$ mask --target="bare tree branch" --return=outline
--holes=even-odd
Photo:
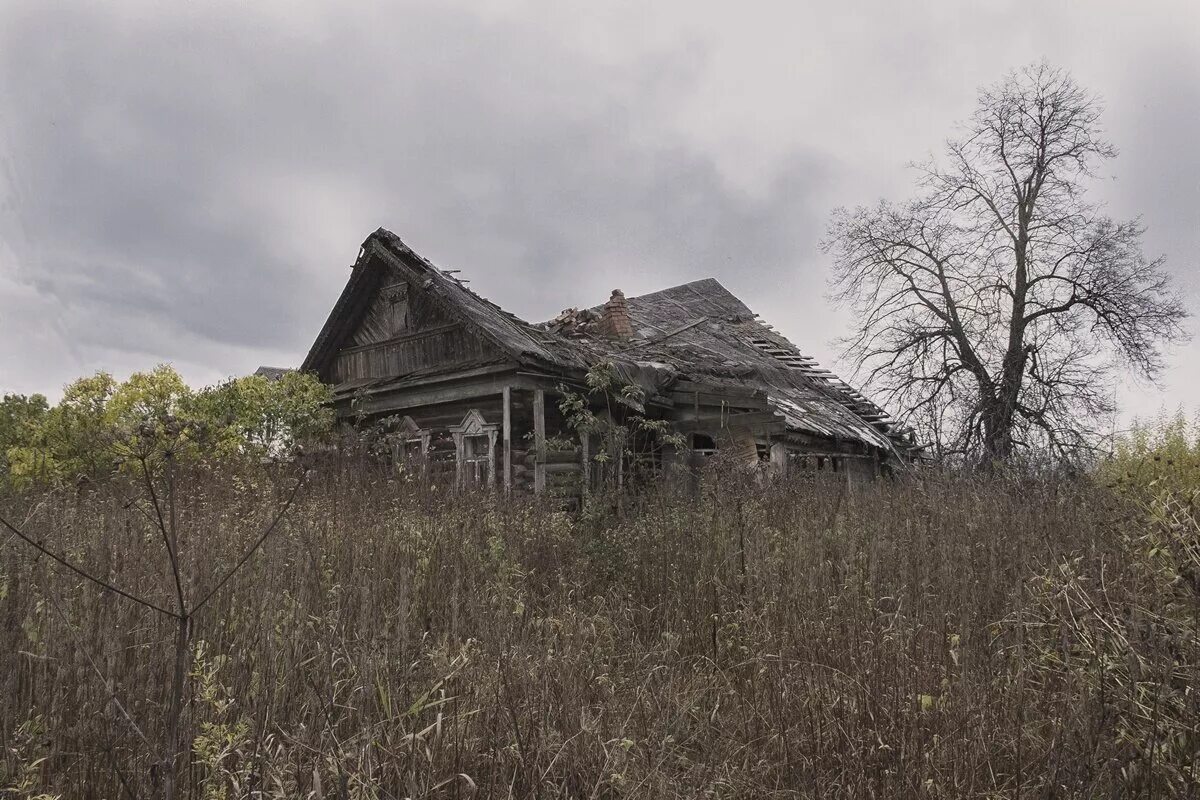
[[[941,450],[971,454],[986,462],[1011,458],[1019,448],[1036,448],[1063,459],[1087,450],[1101,424],[1097,417],[1112,412],[1111,385],[1118,365],[1153,381],[1162,367],[1162,345],[1184,340],[1185,310],[1158,259],[1147,259],[1140,248],[1144,227],[1139,220],[1119,222],[1104,215],[1102,207],[1084,199],[1098,164],[1117,155],[1100,133],[1101,104],[1063,72],[1043,63],[1019,71],[980,93],[978,109],[958,138],[948,142],[946,162],[921,165],[918,196],[905,203],[835,211],[823,247],[834,259],[834,299],[854,313],[858,321],[842,347],[864,381]]]
[[[180,615],[165,609],[149,601],[125,591],[114,585],[89,573],[55,553],[24,533],[4,518],[0,516],[0,523],[13,534],[30,546],[81,577],[104,589],[166,616],[178,619]]]
[[[272,521],[257,540],[251,545],[238,561],[217,583],[213,588],[200,599],[191,610],[191,614],[198,612],[242,567],[254,554],[271,534],[286,515],[299,491],[305,483],[306,474],[302,474],[293,487],[285,502]]]

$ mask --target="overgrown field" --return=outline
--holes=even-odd
[[[180,796],[197,798],[590,797],[893,797],[1196,797],[1200,710],[1200,552],[1194,502],[1178,494],[1124,496],[1082,480],[925,475],[850,489],[835,482],[763,486],[738,474],[709,475],[700,487],[667,488],[575,516],[529,503],[421,492],[349,460],[316,469],[264,546],[193,620],[181,740],[191,743]],[[174,620],[86,582],[0,531],[0,797],[157,797],[173,664]],[[0,514],[45,547],[131,593],[168,609],[177,593],[152,502],[138,480],[119,480],[0,500]],[[294,467],[187,468],[173,492],[183,593],[192,603],[206,594],[268,525],[298,478]]]

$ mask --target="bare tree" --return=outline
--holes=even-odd
[[[1112,383],[1122,367],[1152,381],[1161,369],[1161,345],[1184,339],[1185,308],[1171,287],[1162,260],[1143,256],[1141,220],[1116,222],[1085,195],[1098,165],[1117,155],[1100,131],[1101,104],[1064,72],[1044,63],[1017,71],[980,94],[977,110],[957,138],[948,142],[945,160],[921,164],[918,196],[904,203],[835,211],[824,248],[834,259],[834,299],[856,313],[856,327],[844,343],[845,354],[858,366],[860,378],[895,412],[948,453],[1002,462],[1026,447],[1069,459],[1094,443],[1102,418],[1113,410]]]

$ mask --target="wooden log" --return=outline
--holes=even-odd
[[[574,474],[551,474],[547,476],[547,487],[561,494],[564,489],[569,489],[577,493],[581,490],[582,486],[578,473]]]
[[[577,450],[548,450],[543,461],[547,464],[570,463],[577,464],[580,459],[580,452]],[[537,458],[536,453],[530,453],[525,456],[525,462],[529,464],[537,464]]]

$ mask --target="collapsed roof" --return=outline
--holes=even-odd
[[[584,310],[568,309],[550,322],[528,323],[476,294],[450,272],[438,268],[382,227],[367,238],[348,284],[301,368],[320,373],[337,351],[346,328],[365,303],[372,269],[378,267],[379,257],[401,270],[406,278],[521,366],[576,379],[597,363],[610,362],[628,381],[640,384],[650,402],[683,401],[682,390],[757,396],[787,432],[855,442],[894,454],[913,448],[911,438],[880,408],[803,353],[712,277],[627,299],[617,291],[606,305]],[[407,376],[397,375],[386,380],[392,386],[402,384]]]

